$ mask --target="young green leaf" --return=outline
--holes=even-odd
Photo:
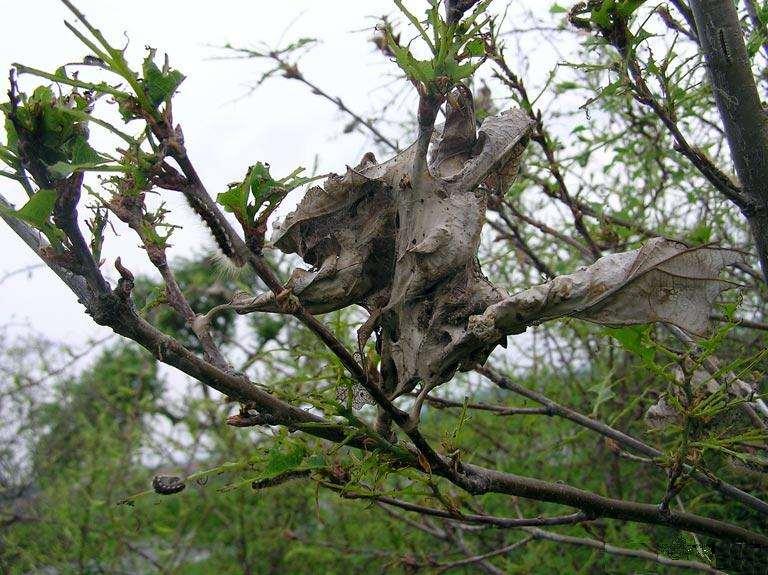
[[[154,62],[154,51],[150,51],[150,55],[145,58],[143,65],[144,86],[147,95],[152,105],[156,107],[170,99],[176,91],[185,78],[183,74],[177,70],[169,69],[166,71],[161,70]]]
[[[50,221],[55,205],[57,195],[54,190],[46,189],[41,189],[32,196],[23,207],[18,210],[6,209],[0,209],[4,213],[22,220],[42,232],[53,246],[60,246],[64,236],[63,232],[54,226]]]
[[[22,208],[15,212],[16,216],[39,229],[47,223],[54,210],[57,194],[55,190],[41,189],[34,194]]]

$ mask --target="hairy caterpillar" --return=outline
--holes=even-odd
[[[231,227],[218,210],[208,205],[204,200],[194,193],[186,193],[185,197],[193,211],[201,218],[210,231],[218,247],[226,258],[230,262],[240,269],[245,263],[243,258],[234,245],[232,238],[235,234]]]

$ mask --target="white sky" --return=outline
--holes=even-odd
[[[124,42],[124,31],[130,39],[130,54],[139,62],[147,43],[170,55],[172,65],[188,76],[175,103],[175,118],[183,125],[188,149],[211,193],[224,190],[228,182],[241,179],[248,166],[260,160],[270,162],[274,174],[284,175],[297,166],[312,167],[316,152],[321,154],[321,170],[338,170],[364,153],[364,137],[338,137],[341,114],[329,103],[311,96],[303,85],[278,79],[267,83],[247,99],[235,101],[264,68],[252,61],[226,62],[210,60],[217,52],[212,46],[226,44],[249,46],[260,40],[272,44],[278,41],[283,31],[298,17],[285,37],[316,36],[324,42],[306,57],[303,69],[330,93],[343,95],[347,104],[365,112],[370,90],[380,85],[389,65],[373,51],[365,33],[349,33],[371,25],[370,16],[392,12],[390,0],[356,1],[285,0],[271,3],[221,0],[215,3],[172,0],[119,2],[99,0],[79,0],[76,5],[116,44]],[[30,0],[5,7],[6,24],[0,44],[1,87],[4,100],[8,85],[6,72],[14,61],[51,71],[63,63],[80,61],[87,51],[63,26],[63,19],[74,20],[58,0]],[[81,341],[99,331],[61,281],[46,269],[35,272],[30,282],[24,274],[8,279],[0,287],[0,324],[11,323],[24,330],[28,326],[54,339]],[[0,275],[38,262],[35,257],[5,225],[0,223]],[[201,224],[176,236],[174,253],[188,253],[191,244],[204,245],[209,241]],[[122,243],[134,268],[147,269],[135,247],[135,240],[126,235],[108,240],[113,245]],[[20,204],[23,200],[13,182],[0,179],[0,193]],[[187,212],[182,200],[169,194],[170,207]]]
[[[365,137],[358,135],[338,136],[347,120],[332,104],[313,96],[300,83],[279,79],[269,81],[249,98],[237,100],[266,67],[252,61],[223,62],[210,59],[219,52],[212,47],[226,43],[250,47],[260,40],[274,46],[290,23],[287,40],[310,35],[323,41],[301,61],[304,73],[331,94],[341,96],[350,107],[365,114],[376,106],[371,101],[385,98],[382,88],[395,67],[375,52],[367,34],[358,30],[372,26],[375,17],[396,12],[392,0],[284,0],[280,2],[220,0],[215,3],[174,0],[121,2],[100,0],[77,0],[78,7],[116,44],[124,42],[124,32],[130,39],[129,55],[138,64],[148,44],[170,55],[172,65],[188,76],[174,102],[175,119],[183,125],[188,150],[211,194],[226,189],[226,183],[241,179],[248,166],[258,161],[269,161],[276,176],[285,175],[297,166],[311,167],[319,153],[320,172],[344,170],[344,164],[353,164],[368,150]],[[76,343],[107,332],[93,323],[68,289],[46,268],[31,275],[17,275],[0,284],[0,325],[12,324],[22,333],[30,329],[54,339]],[[5,24],[0,42],[0,87],[4,100],[8,85],[6,72],[15,60],[50,72],[65,62],[80,61],[87,51],[62,24],[73,17],[58,0],[30,0],[10,3],[4,9]],[[9,272],[38,263],[35,255],[0,221],[0,279]],[[108,237],[111,259],[119,253],[134,271],[149,271],[134,238],[127,235]],[[171,255],[188,253],[210,243],[202,224],[194,223],[175,236]],[[0,179],[0,193],[20,206],[24,198],[12,181]],[[165,198],[174,212],[190,213],[180,197],[170,194]],[[545,8],[549,4],[536,0],[518,0],[517,5]],[[424,1],[412,0],[407,3],[421,13]],[[113,263],[109,259],[104,268],[109,275]]]

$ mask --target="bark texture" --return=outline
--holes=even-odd
[[[764,276],[768,280],[768,124],[754,80],[735,3],[731,0],[691,0],[690,5],[696,24],[700,46],[705,58],[713,93],[721,118],[736,172],[741,182],[746,199],[740,206],[750,225]]]

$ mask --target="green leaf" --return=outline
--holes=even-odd
[[[249,187],[255,203],[253,207],[258,210],[264,202],[268,201],[277,183],[271,176],[267,165],[257,162],[251,169],[248,177]],[[251,215],[255,216],[255,212]]]
[[[483,62],[479,62],[475,64],[468,63],[466,64],[458,64],[455,60],[451,59],[445,62],[445,67],[447,74],[453,82],[457,82],[473,75],[474,73]]]
[[[646,0],[625,0],[617,7],[617,11],[619,15],[626,19],[630,17]]]
[[[79,164],[94,163],[102,161],[102,157],[90,146],[84,135],[79,135],[74,138],[71,146],[72,158],[73,163]]]
[[[248,187],[243,183],[231,186],[228,190],[217,195],[217,202],[224,207],[225,210],[236,215],[240,219],[244,222],[247,215],[246,209],[248,196]]]
[[[603,0],[602,5],[597,9],[591,11],[591,18],[594,23],[603,28],[609,28],[611,21],[611,12],[615,4],[615,0]]]
[[[225,192],[218,194],[217,201],[225,210],[235,214],[242,224],[252,225],[256,224],[256,218],[263,207],[273,208],[293,189],[317,179],[298,177],[304,168],[295,169],[288,177],[276,181],[270,174],[268,164],[258,162],[250,167],[243,182],[231,185],[229,189]],[[272,212],[268,210],[263,213],[267,215]]]
[[[6,146],[9,150],[15,154],[18,150],[18,136],[14,127],[11,121],[6,117],[4,124],[6,135]],[[7,117],[7,110],[4,104],[0,109]]]
[[[226,192],[220,193],[217,197],[217,202],[230,212],[235,214],[242,223],[253,223],[256,215],[264,202],[270,199],[270,195],[277,183],[270,175],[268,166],[259,162],[250,168],[243,182],[231,186]],[[252,194],[254,202],[249,201]]]
[[[150,50],[150,55],[145,59],[143,64],[144,86],[148,97],[152,105],[156,107],[170,99],[185,78],[181,72],[171,69],[164,73],[154,62],[154,52]]]
[[[467,53],[471,56],[483,56],[485,53],[485,47],[484,43],[481,38],[477,38],[470,41],[465,45],[465,49]]]
[[[102,156],[92,148],[83,134],[78,134],[66,143],[64,155],[66,159],[60,160],[48,166],[49,170],[54,177],[62,179],[81,169],[88,169],[93,168],[105,162],[106,158]]]
[[[63,161],[59,161],[47,167],[49,171],[56,179],[64,179],[71,175],[76,170],[76,166]]]
[[[617,340],[626,349],[640,358],[645,365],[650,366],[655,366],[655,349],[648,341],[649,326],[629,326],[627,327],[607,329],[607,333]]]
[[[47,167],[51,174],[58,179],[63,179],[78,171],[122,171],[122,168],[118,168],[106,164],[102,161],[87,163],[69,163],[61,161]]]
[[[21,209],[17,210],[2,210],[3,212],[20,219],[26,222],[43,233],[52,245],[59,247],[64,236],[63,232],[51,224],[49,220],[54,210],[57,194],[54,190],[46,189],[41,189],[33,195]]]
[[[42,105],[50,105],[55,99],[52,89],[48,86],[38,86],[29,98],[28,104],[31,106]]]
[[[295,444],[285,451],[281,446],[277,446],[270,450],[265,471],[265,474],[269,476],[279,474],[299,467],[307,453],[307,449],[305,445],[301,444]]]
[[[23,207],[14,213],[16,216],[39,229],[45,225],[52,214],[56,203],[57,194],[55,190],[41,189],[33,195]]]
[[[425,84],[432,82],[436,76],[432,61],[422,61],[418,60],[411,54],[409,50],[398,45],[392,40],[390,45],[398,65],[409,78],[420,81]]]

